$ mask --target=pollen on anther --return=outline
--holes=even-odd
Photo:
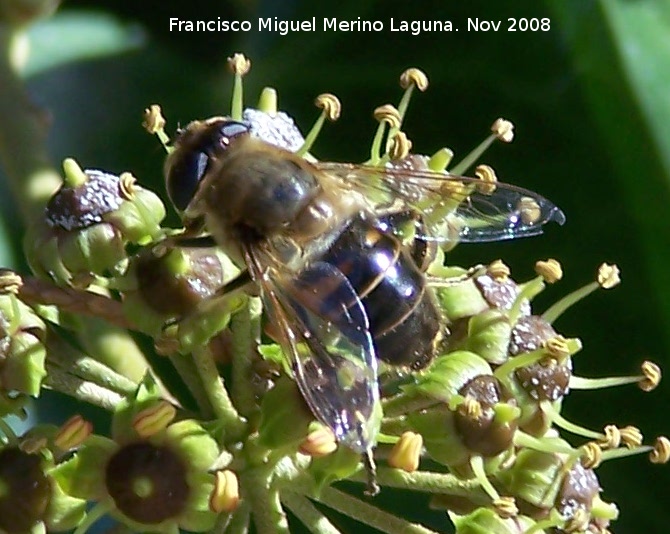
[[[644,361],[641,368],[644,378],[637,384],[644,392],[649,392],[656,388],[660,382],[662,374],[659,366],[650,361]]]
[[[545,261],[537,261],[535,265],[535,272],[540,276],[548,283],[554,283],[563,277],[563,273],[561,265],[556,259],[549,259]]]
[[[331,121],[335,121],[340,117],[341,111],[341,104],[339,100],[335,95],[329,93],[325,93],[318,96],[315,100],[315,105],[320,109],[324,110],[325,116]]]
[[[251,62],[244,54],[236,53],[229,57],[227,61],[230,69],[234,74],[242,76],[246,75],[249,71],[251,67]]]
[[[407,89],[411,85],[415,85],[419,91],[423,92],[427,89],[429,82],[426,74],[421,70],[417,68],[408,68],[400,75],[400,84],[403,89]]]
[[[514,127],[513,123],[507,120],[499,118],[492,124],[491,130],[496,136],[500,140],[504,142],[509,143],[513,140],[514,136],[514,132],[513,131]]]
[[[399,128],[401,123],[400,115],[397,109],[394,105],[389,104],[385,104],[376,108],[373,114],[375,118],[378,122],[385,122],[392,128]]]
[[[620,275],[620,271],[617,265],[610,265],[606,263],[603,263],[598,270],[597,280],[599,285],[604,289],[609,289],[617,285],[621,282]]]
[[[475,172],[475,176],[479,178],[482,182],[477,184],[477,188],[482,194],[490,195],[494,193],[496,189],[497,176],[493,168],[488,165],[483,164],[476,166]]]

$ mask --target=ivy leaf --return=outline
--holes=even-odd
[[[670,219],[666,213],[670,204],[670,69],[670,4],[662,0],[616,0],[564,1],[548,0],[547,4],[560,24],[566,41],[571,49],[574,65],[593,116],[609,149],[609,154],[626,203],[624,207],[634,220],[640,245],[645,253],[650,278],[657,287],[670,287],[670,272],[667,268],[670,251]],[[657,303],[666,324],[670,324],[670,299],[657,298]]]
[[[53,68],[78,61],[120,54],[140,47],[145,42],[145,33],[139,25],[131,23],[123,23],[117,18],[101,12],[83,12],[63,11],[50,18],[35,24],[28,31],[31,47],[31,54],[24,69],[24,76],[32,76]]]

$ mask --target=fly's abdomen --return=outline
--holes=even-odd
[[[360,298],[369,319],[370,327],[378,358],[393,365],[405,365],[418,369],[428,364],[434,354],[436,340],[440,330],[440,315],[430,294],[426,290],[424,276],[409,253],[394,236],[379,230],[363,217],[355,217],[327,251],[319,259],[331,264],[345,275]]]

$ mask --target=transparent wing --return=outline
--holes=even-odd
[[[336,268],[325,262],[313,263],[296,273],[285,270],[279,266],[262,268],[273,262],[270,256],[256,249],[246,249],[247,261],[253,276],[261,285],[264,304],[268,315],[280,332],[280,342],[285,353],[290,360],[300,391],[316,418],[322,423],[332,429],[338,441],[360,453],[366,452],[374,442],[376,430],[373,416],[375,405],[378,401],[377,362],[366,312],[357,294],[345,276]]]
[[[389,211],[399,209],[411,209],[422,215],[424,230],[417,235],[426,240],[437,241],[484,242],[519,238],[541,234],[543,225],[551,221],[561,224],[565,223],[565,214],[549,200],[534,192],[505,183],[488,183],[479,179],[421,170],[402,168],[388,168],[335,163],[319,163],[318,167],[341,182],[342,188],[361,192],[372,204],[375,210]]]

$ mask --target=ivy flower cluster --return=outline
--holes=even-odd
[[[132,174],[83,169],[70,158],[63,165],[63,183],[28,232],[25,252],[34,275],[0,272],[0,533],[72,532],[83,534],[105,516],[134,532],[246,532],[252,523],[258,533],[289,532],[295,520],[317,533],[339,533],[333,511],[385,532],[433,532],[361,494],[366,484],[388,492],[397,488],[426,494],[426,507],[444,511],[444,529],[450,522],[459,534],[606,533],[619,514],[616,505],[603,500],[596,470],[603,461],[645,452],[653,463],[668,462],[670,443],[664,436],[647,445],[637,427],[611,425],[596,430],[581,427],[562,416],[561,405],[570,391],[633,384],[648,392],[660,382],[660,368],[648,361],[632,376],[596,379],[580,377],[575,371],[581,339],[563,337],[552,325],[573,305],[594,291],[611,289],[620,282],[618,267],[602,264],[592,282],[568,294],[544,311],[536,310],[532,299],[563,276],[560,263],[553,259],[536,261],[536,277],[519,283],[502,261],[466,268],[448,265],[442,248],[422,267],[442,320],[435,358],[418,370],[379,365],[379,430],[369,459],[337,442],[332,430],[317,421],[298,388],[273,323],[254,289],[217,300],[219,289],[240,275],[242,267],[213,243],[188,246],[172,238],[183,231],[162,225],[167,211],[159,194],[142,187]],[[508,120],[496,119],[486,140],[458,163],[446,147],[427,157],[415,153],[402,125],[413,92],[428,89],[427,75],[412,67],[399,78],[404,92],[397,106],[385,104],[374,111],[378,123],[366,165],[426,170],[447,175],[475,174],[483,191],[497,187],[495,171],[478,161],[493,141],[512,142],[514,128]],[[237,53],[228,61],[235,78],[230,118],[247,123],[254,136],[313,161],[312,148],[323,125],[340,117],[340,102],[331,94],[315,99],[321,114],[306,136],[277,105],[277,92],[265,88],[256,107],[244,109],[242,80],[252,64]],[[61,425],[38,424],[19,435],[8,422],[11,416],[25,417],[27,403],[46,387],[112,412],[112,426],[107,435],[77,413]],[[132,330],[152,340],[155,350],[142,353],[134,370],[96,356],[96,325],[105,322],[123,336]],[[146,110],[144,127],[159,138],[168,153],[174,149],[158,105]],[[337,484],[344,479],[360,485],[360,491]],[[532,203],[523,208],[522,216],[536,217]]]

